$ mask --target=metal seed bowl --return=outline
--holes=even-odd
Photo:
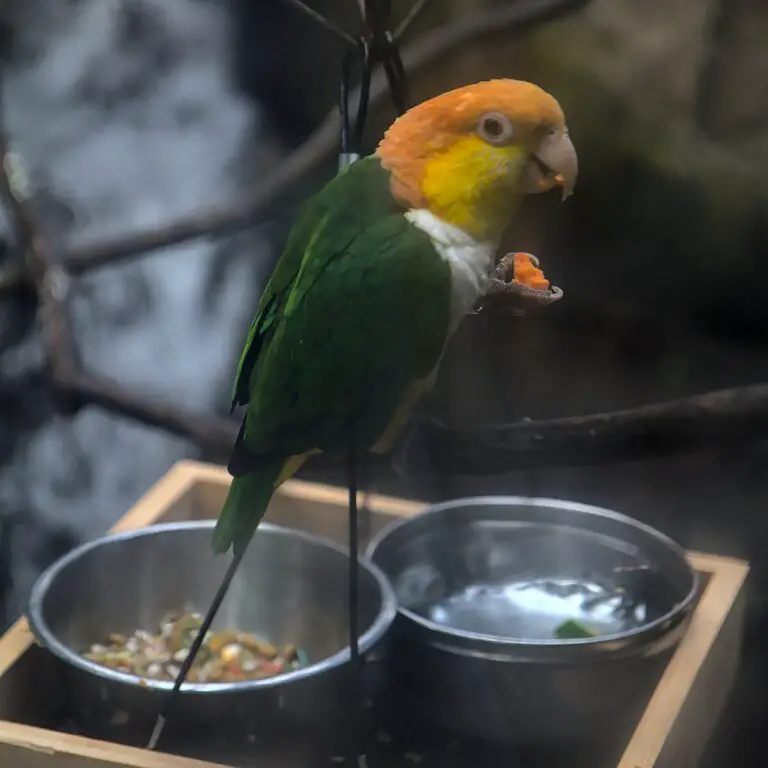
[[[324,739],[349,721],[351,670],[347,631],[348,551],[327,540],[298,531],[262,523],[255,536],[212,628],[232,628],[255,633],[280,646],[291,642],[305,650],[311,665],[271,679],[231,683],[185,684],[159,747],[189,751],[190,738],[207,742],[244,740],[250,745],[266,741],[299,740],[311,751],[313,733]],[[166,701],[171,682],[147,680],[95,664],[79,655],[113,632],[129,634],[141,627],[155,632],[164,615],[173,610],[206,610],[231,559],[213,554],[211,547],[212,521],[162,524],[89,542],[70,552],[43,573],[32,590],[28,614],[31,627],[38,640],[58,661],[65,711],[82,733],[145,746],[155,717]],[[396,597],[378,567],[360,558],[360,652],[365,656],[381,642],[396,617]]]
[[[682,550],[663,534],[620,514],[588,505],[552,499],[490,496],[455,500],[430,507],[421,514],[392,523],[370,543],[367,554],[392,580],[400,610],[382,665],[400,707],[463,733],[495,741],[549,748],[594,742],[632,727],[686,628],[698,595],[699,576],[689,565]],[[555,631],[566,619],[576,619],[600,634],[592,639],[559,640]]]

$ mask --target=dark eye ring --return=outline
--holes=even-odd
[[[487,113],[481,118],[478,125],[478,133],[480,137],[489,143],[496,145],[501,145],[510,141],[514,135],[514,130],[508,118],[502,114],[498,113]]]

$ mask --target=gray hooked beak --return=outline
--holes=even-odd
[[[547,136],[532,155],[534,171],[528,174],[528,191],[532,193],[546,191],[556,186],[562,187],[562,200],[567,199],[572,193],[575,186],[578,173],[578,157],[567,130],[562,133]]]

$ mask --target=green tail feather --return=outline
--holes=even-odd
[[[284,461],[267,463],[249,474],[233,478],[227,497],[221,510],[214,530],[212,544],[215,554],[225,554],[232,546],[235,557],[244,551],[265,514],[270,500],[275,490],[274,482],[280,474]]]

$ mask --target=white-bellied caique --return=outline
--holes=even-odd
[[[577,176],[577,159],[560,105],[551,95],[529,82],[499,79],[458,88],[413,107],[390,126],[374,154],[353,162],[305,204],[261,298],[237,372],[232,406],[248,406],[229,465],[233,480],[214,532],[214,550],[243,552],[264,514],[273,492],[315,453],[348,451],[351,438],[357,451],[384,452],[391,448],[419,399],[433,384],[447,341],[487,288],[501,237],[524,196],[562,186],[564,199],[571,193]]]

